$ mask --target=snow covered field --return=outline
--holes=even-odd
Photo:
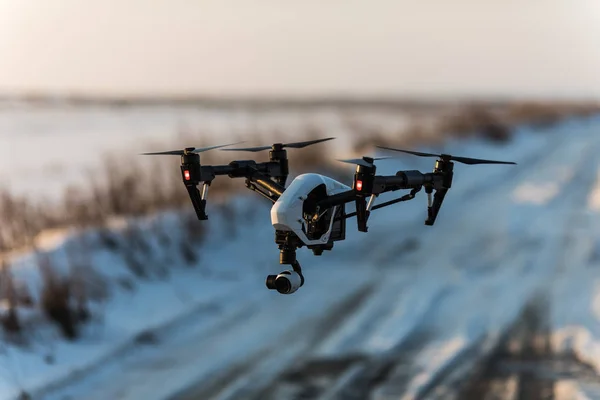
[[[116,153],[124,159],[137,156],[140,152],[156,150],[153,146],[197,146],[230,143],[246,139],[246,134],[269,137],[276,131],[281,141],[292,141],[299,136],[304,136],[308,127],[315,126],[324,130],[324,135],[338,137],[337,148],[343,153],[349,143],[347,139],[350,133],[348,124],[355,123],[368,127],[375,127],[393,133],[407,126],[409,122],[407,114],[382,110],[361,110],[357,113],[325,108],[302,110],[270,110],[258,111],[239,109],[215,109],[192,106],[187,107],[151,106],[112,108],[103,106],[75,108],[65,107],[37,107],[29,105],[3,108],[0,103],[0,177],[4,188],[9,188],[11,192],[20,194],[29,193],[32,186],[51,199],[61,194],[66,184],[81,183],[88,177],[87,170],[102,167],[103,157],[108,153]]]
[[[585,121],[568,122],[542,132],[520,131],[509,145],[493,147],[483,141],[449,142],[443,151],[457,155],[517,161],[518,166],[468,166],[456,163],[454,183],[434,227],[423,226],[427,204],[423,192],[414,200],[372,213],[369,234],[356,232],[354,219],[349,220],[348,239],[318,258],[303,248],[298,254],[308,281],[297,293],[286,297],[265,289],[265,275],[280,272],[267,203],[252,197],[235,199],[233,207],[239,215],[254,209],[232,235],[222,210],[209,211],[208,238],[199,250],[199,262],[192,268],[173,249],[148,232],[151,252],[137,254],[157,274],[145,281],[135,280],[133,291],[117,284],[132,278],[121,255],[99,246],[92,252],[93,264],[113,284],[111,298],[96,307],[103,318],[87,325],[81,340],[71,344],[58,338],[54,329],[38,327],[29,349],[3,345],[1,395],[7,400],[24,388],[37,399],[336,399],[493,398],[520,399],[540,398],[550,390],[559,399],[600,399],[600,130],[600,118]],[[434,160],[409,156],[379,162],[379,173],[392,173],[399,169],[431,170]],[[39,277],[30,256],[19,261],[15,274],[35,286]],[[175,236],[179,234],[176,216],[168,214],[146,222]],[[51,257],[62,258],[69,242],[58,245]],[[43,361],[48,353],[55,359],[51,366]],[[165,266],[169,278],[159,277]]]

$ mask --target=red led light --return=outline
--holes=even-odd
[[[190,179],[190,174],[189,170],[184,170],[184,174],[185,180],[189,181]]]
[[[362,186],[363,184],[361,180],[357,180],[356,183],[356,189],[357,191],[361,191],[362,190]]]

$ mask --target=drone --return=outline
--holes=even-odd
[[[271,221],[275,231],[275,241],[280,251],[279,263],[292,268],[275,275],[267,275],[266,287],[282,294],[292,294],[305,284],[301,266],[296,257],[296,250],[305,246],[316,256],[321,256],[325,250],[332,250],[335,242],[346,239],[346,219],[356,216],[358,232],[368,232],[367,222],[372,211],[414,198],[423,188],[428,197],[426,225],[434,225],[445,197],[452,185],[454,161],[468,165],[483,164],[517,164],[513,162],[488,160],[454,156],[447,154],[433,154],[380,146],[375,147],[384,150],[404,153],[422,157],[437,157],[433,171],[424,173],[417,170],[398,170],[395,175],[377,175],[375,161],[392,157],[365,157],[354,159],[342,159],[337,161],[356,165],[352,188],[330,177],[316,173],[307,173],[296,176],[286,188],[289,171],[287,149],[298,149],[335,139],[330,137],[308,141],[291,143],[277,143],[267,146],[240,148],[229,148],[237,143],[200,148],[190,147],[181,150],[147,153],[141,155],[176,155],[181,157],[181,176],[198,219],[207,220],[206,208],[209,186],[218,175],[245,179],[246,187],[272,202]],[[269,161],[257,162],[253,160],[235,160],[226,165],[201,165],[200,153],[216,149],[223,151],[250,152],[269,151]],[[380,194],[399,190],[411,190],[407,195],[375,205],[375,201]],[[347,214],[345,206],[353,202],[356,210]]]

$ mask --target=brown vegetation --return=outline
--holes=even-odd
[[[41,307],[47,317],[52,321],[57,324],[63,334],[67,339],[72,340],[76,339],[78,335],[78,326],[77,313],[73,306],[73,290],[74,286],[68,277],[62,276],[56,269],[51,259],[47,254],[41,253],[38,256],[38,266],[40,274],[42,278],[43,285],[41,289]]]
[[[106,157],[102,170],[89,174],[89,187],[69,187],[64,194],[64,200],[60,206],[44,206],[35,200],[13,195],[5,190],[0,192],[0,218],[3,222],[0,228],[0,254],[25,246],[40,232],[51,229],[69,227],[83,228],[93,226],[102,228],[111,218],[145,216],[162,210],[177,209],[188,205],[189,199],[180,179],[177,157],[136,158],[128,154],[113,154]],[[355,147],[361,151],[372,144],[413,146],[419,143],[438,142],[449,136],[460,137],[477,135],[495,141],[507,141],[515,127],[523,124],[546,125],[558,122],[570,117],[587,116],[600,112],[598,105],[523,102],[500,104],[475,103],[447,108],[433,125],[416,122],[401,132],[391,132],[351,125],[347,128],[354,130],[353,137],[358,138]],[[322,171],[341,178],[342,166],[330,161],[327,144],[310,148],[290,151],[290,167],[295,174],[310,171]],[[211,188],[211,199],[215,200],[236,191],[244,190],[244,185],[229,179],[216,179]],[[228,163],[233,154],[239,158],[250,158],[257,155],[241,153],[224,153],[216,151],[204,153],[202,157],[203,163]],[[306,125],[305,132],[297,134],[298,138],[306,139],[329,136],[327,132],[314,125]],[[243,136],[245,140],[256,143],[263,142],[275,132],[250,131]],[[178,143],[196,143],[199,147],[203,145],[200,134],[192,132],[183,132]],[[155,149],[172,147],[163,144]],[[258,155],[265,158],[269,155],[265,152]],[[135,262],[132,257],[131,266],[136,269]]]
[[[18,317],[17,312],[18,301],[16,288],[14,279],[13,278],[10,265],[3,259],[0,266],[0,297],[6,304],[6,308],[1,317],[4,331],[10,334],[20,333],[21,329],[21,324]]]

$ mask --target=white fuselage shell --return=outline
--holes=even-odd
[[[326,176],[314,173],[301,174],[293,180],[280,197],[274,204],[271,210],[271,218],[273,227],[277,230],[282,231],[292,231],[307,245],[323,244],[327,242],[332,229],[333,219],[328,231],[319,238],[315,240],[309,240],[303,230],[304,221],[303,216],[303,204],[310,192],[321,184],[325,185],[327,195],[332,195],[351,190],[350,187]]]

